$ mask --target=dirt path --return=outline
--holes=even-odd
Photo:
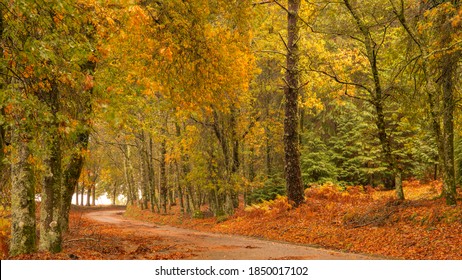
[[[247,259],[309,259],[324,260],[347,259],[375,259],[374,257],[356,254],[351,254],[299,245],[269,241],[240,236],[210,233],[161,225],[152,224],[128,219],[123,216],[123,211],[117,210],[99,211],[86,213],[85,215],[92,220],[113,225],[121,230],[127,230],[142,233],[147,240],[151,238],[169,245],[170,251],[175,251],[179,253],[190,253],[188,259],[238,260]]]

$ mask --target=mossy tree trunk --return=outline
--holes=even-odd
[[[457,198],[456,186],[455,169],[454,146],[454,120],[455,100],[454,93],[455,89],[454,84],[455,64],[450,55],[447,61],[443,68],[442,84],[443,98],[443,143],[444,151],[442,168],[443,166],[443,196],[445,197],[447,205],[457,205],[456,197]]]
[[[52,116],[44,136],[49,154],[45,162],[46,168],[46,173],[43,178],[42,187],[41,202],[40,241],[39,250],[48,251],[53,253],[60,252],[62,248],[61,220],[61,185],[62,181],[61,154],[61,142],[59,128],[58,113],[60,109],[59,91],[55,82],[51,82],[52,88],[50,92],[42,92],[39,97],[44,97],[43,103],[48,104]]]
[[[19,112],[15,117],[14,127],[12,128],[11,137],[13,148],[12,153],[11,174],[12,189],[11,194],[12,199],[11,204],[11,225],[10,256],[32,253],[36,250],[36,229],[35,206],[35,188],[33,171],[30,161],[31,154],[29,144],[31,140],[26,123],[21,120],[25,117],[23,112]]]

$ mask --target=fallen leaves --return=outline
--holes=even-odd
[[[70,232],[64,236],[63,248],[63,252],[55,254],[44,252],[39,252],[32,254],[22,255],[12,258],[23,260],[33,259],[50,260],[131,260],[142,259],[158,260],[179,259],[185,259],[195,254],[192,252],[187,252],[183,250],[179,250],[161,238],[152,234],[145,234],[144,232],[118,226],[101,223],[87,219],[82,215],[86,210],[80,207],[75,209],[71,212],[70,219]],[[90,209],[95,212],[95,207]],[[1,258],[6,258],[6,255]]]
[[[128,215],[147,221],[197,229],[206,231],[237,234],[318,246],[336,250],[377,255],[387,258],[406,259],[462,259],[462,208],[446,206],[444,200],[438,198],[441,188],[441,183],[436,181],[424,184],[414,180],[403,183],[407,200],[403,202],[394,200],[394,191],[378,191],[371,188],[357,187],[350,187],[344,190],[332,185],[316,187],[306,189],[306,202],[297,209],[291,209],[285,197],[280,197],[275,200],[239,209],[235,215],[220,223],[213,218],[203,219],[193,219],[175,209],[177,215],[159,215],[133,207],[126,211]]]

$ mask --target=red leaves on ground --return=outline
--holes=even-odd
[[[185,259],[193,254],[177,250],[165,242],[160,238],[152,234],[148,234],[119,226],[101,223],[90,220],[84,217],[83,213],[86,211],[94,211],[98,208],[86,208],[76,207],[71,211],[70,220],[70,232],[64,236],[63,247],[63,252],[55,254],[44,252],[39,252],[32,254],[22,255],[12,258],[24,260],[28,259],[57,260],[68,260],[72,259],[93,260],[123,260],[146,259],[156,260],[179,259]],[[101,209],[106,210],[109,208],[102,208]]]
[[[332,185],[306,189],[306,202],[297,209],[292,209],[284,197],[271,201],[238,210],[235,215],[219,223],[214,218],[202,219],[192,219],[178,213],[178,208],[176,215],[159,215],[133,208],[126,212],[131,216],[151,222],[163,223],[209,231],[261,237],[269,239],[314,245],[337,250],[378,255],[389,258],[408,259],[462,259],[462,210],[460,206],[454,207],[446,206],[443,199],[436,198],[441,190],[441,183],[437,182],[422,184],[416,180],[404,183],[405,193],[408,200],[401,202],[393,199],[394,191],[376,191],[370,188],[350,187],[343,191]]]

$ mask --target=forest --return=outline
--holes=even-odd
[[[393,235],[385,226],[417,223],[426,230],[409,229],[421,238],[431,236],[436,229],[444,237],[446,248],[462,245],[462,211],[460,204],[462,177],[462,1],[455,0],[111,0],[0,0],[0,235],[2,259],[38,252],[60,253],[72,242],[66,242],[75,207],[94,206],[97,198],[104,195],[115,205],[127,205],[127,214],[164,223],[187,219],[186,226],[204,230],[204,223],[222,223],[223,227],[208,230],[318,245],[340,250],[388,255],[406,258],[462,258],[454,249],[445,255],[400,254],[401,247],[383,251],[361,249],[360,241],[333,243],[332,239],[349,239],[324,219],[332,218],[349,229],[358,229],[357,237],[365,238],[363,246],[378,246],[367,236],[369,227],[379,228],[381,237]],[[321,237],[300,234],[313,225],[329,227]],[[287,225],[285,229],[277,232],[278,221]],[[250,228],[258,223],[262,232]]]

